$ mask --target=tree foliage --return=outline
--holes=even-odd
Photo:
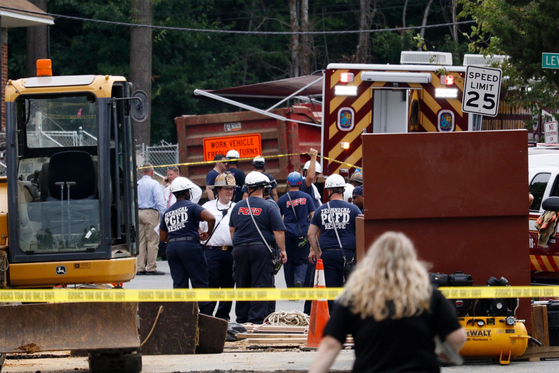
[[[463,7],[462,16],[472,17],[477,21],[477,25],[470,34],[470,49],[487,54],[499,54],[511,56],[503,66],[504,75],[508,77],[504,84],[503,88],[513,93],[508,95],[507,100],[513,104],[517,103],[535,113],[541,112],[542,108],[555,110],[559,109],[559,101],[556,96],[559,86],[559,75],[556,70],[542,69],[542,52],[559,52],[556,37],[559,32],[559,2],[555,0],[461,0]]]
[[[238,35],[162,30],[153,30],[151,139],[154,144],[162,139],[172,142],[176,141],[174,118],[180,115],[191,115],[238,110],[233,107],[210,100],[193,97],[193,89],[216,89],[290,77],[291,71],[290,35]],[[56,18],[54,26],[50,27],[50,53],[55,74],[108,74],[129,76],[130,27]],[[153,0],[153,25],[206,29],[249,31],[290,31],[289,0]],[[309,27],[311,31],[334,31],[357,30],[360,26],[360,0],[314,0],[308,2]],[[129,23],[133,21],[130,0],[100,2],[93,0],[48,0],[48,13]],[[359,34],[313,35],[310,39],[310,72],[324,69],[330,62],[349,62],[355,60]],[[428,0],[377,0],[368,2],[376,8],[371,13],[371,29],[402,27],[404,14],[406,26],[421,26]],[[418,48],[412,37],[420,31],[382,32],[368,34],[370,46],[367,62],[398,64],[401,50],[412,50]],[[441,27],[425,30],[424,43],[429,50],[448,50],[456,53],[456,60],[460,61],[467,41],[462,36],[457,43],[450,37],[453,27]],[[25,29],[12,29],[9,36],[10,78],[25,77]],[[427,24],[443,23],[452,21],[452,0],[439,0],[431,3]],[[469,31],[470,26],[460,26],[461,32]]]

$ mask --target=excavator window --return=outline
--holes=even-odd
[[[71,93],[27,96],[19,98],[16,103],[19,137],[18,183],[18,209],[19,247],[25,254],[39,254],[90,251],[95,251],[101,242],[100,207],[98,185],[98,149],[97,145],[99,134],[97,101],[94,95]]]

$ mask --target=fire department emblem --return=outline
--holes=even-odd
[[[354,110],[348,107],[346,107],[344,108],[339,109],[338,113],[338,117],[337,126],[340,131],[349,131],[353,130],[355,123],[355,115]]]
[[[443,110],[438,113],[438,131],[441,132],[450,132],[454,131],[455,126],[454,113],[451,111],[447,110]]]

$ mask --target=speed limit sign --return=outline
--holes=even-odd
[[[501,83],[501,70],[496,68],[468,66],[466,71],[466,75],[462,105],[462,112],[492,116],[496,116],[498,111]]]

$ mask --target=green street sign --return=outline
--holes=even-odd
[[[559,53],[542,53],[542,68],[547,69],[559,69]]]

